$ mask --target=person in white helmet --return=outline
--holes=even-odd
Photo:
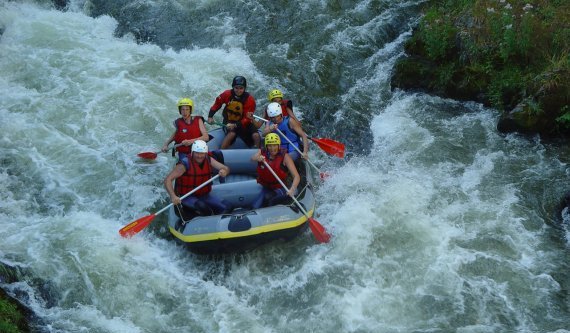
[[[268,100],[270,103],[274,102],[279,104],[281,107],[283,116],[289,116],[290,118],[300,122],[298,118],[295,115],[293,111],[293,104],[291,100],[285,99],[283,93],[277,89],[272,89],[268,94]],[[267,113],[267,106],[264,111],[263,117],[267,120],[269,120],[269,117]]]
[[[277,133],[281,140],[281,148],[286,150],[293,160],[297,160],[300,156],[304,159],[308,159],[309,140],[306,134],[303,130],[300,123],[294,119],[287,116],[283,116],[281,106],[277,103],[273,102],[268,105],[267,109],[267,113],[270,120],[266,125],[263,132],[265,136],[270,133]],[[301,151],[302,155],[297,151],[297,150]]]
[[[208,148],[206,142],[202,140],[196,140],[192,146],[191,155],[185,157],[179,160],[177,164],[164,180],[164,185],[168,193],[173,204],[177,205],[181,204],[186,207],[192,209],[200,215],[220,214],[228,209],[228,205],[217,197],[211,195],[212,185],[211,183],[205,186],[181,201],[180,197],[196,188],[211,178],[213,169],[217,169],[220,177],[226,177],[230,172],[229,167],[208,156]]]

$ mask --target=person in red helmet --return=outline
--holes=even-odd
[[[181,117],[175,120],[174,123],[175,131],[164,144],[161,151],[165,153],[168,149],[168,145],[173,141],[177,144],[182,144],[175,149],[179,155],[179,159],[185,157],[190,151],[192,144],[197,140],[202,140],[207,141],[209,138],[207,130],[205,126],[203,117],[199,116],[191,116],[194,108],[194,104],[192,100],[188,98],[183,98],[178,101],[178,110]]]
[[[244,76],[236,76],[232,81],[232,89],[226,90],[219,95],[210,109],[208,116],[208,123],[212,124],[214,122],[213,115],[225,104],[222,114],[223,118],[223,123],[226,127],[227,133],[221,145],[221,149],[227,149],[234,141],[238,135],[250,147],[260,148],[260,136],[257,130],[261,125],[252,118],[256,108],[256,103],[254,97],[246,91],[247,82]]]

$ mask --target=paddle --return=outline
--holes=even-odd
[[[153,214],[148,215],[138,219],[130,223],[119,230],[119,232],[122,237],[129,238],[131,237],[145,228],[152,222],[156,215],[161,213],[171,207],[174,203],[170,203],[170,204]],[[219,177],[219,175],[216,175],[200,185],[193,190],[180,197],[181,200],[191,195]]]
[[[307,137],[314,142],[324,151],[329,154],[340,158],[344,158],[345,154],[345,145],[341,143],[331,139],[327,138],[317,138]]]
[[[161,151],[157,152],[143,152],[136,155],[139,157],[145,159],[156,159],[158,154],[163,152]],[[183,144],[177,144],[172,148],[175,148]]]
[[[277,128],[276,127],[277,132],[289,142],[289,144],[293,146],[296,151],[302,156],[303,154],[298,147],[294,145],[290,139],[282,133],[282,131]],[[310,160],[306,160],[318,173],[319,171],[321,179],[324,179],[328,177],[328,176],[323,174],[317,166],[313,164]],[[263,118],[254,115],[254,117],[264,121],[266,122],[270,122],[269,121]]]
[[[320,243],[328,243],[331,237],[326,231],[324,227],[316,220],[310,217],[307,212],[295,197],[291,196],[297,206],[301,211],[308,219],[310,228],[317,241]],[[264,159],[263,163],[273,175],[275,178],[281,185],[287,193],[288,189],[281,179],[277,175],[268,163]]]
[[[345,146],[343,143],[333,140],[329,138],[313,138],[308,136],[309,139],[317,144],[322,150],[331,155],[341,158],[345,158]],[[263,118],[254,115],[254,117],[265,122],[270,122]]]

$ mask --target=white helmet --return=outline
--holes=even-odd
[[[282,114],[282,109],[279,103],[273,102],[274,103],[270,103],[267,108],[267,113],[269,117],[274,117],[278,116]]]
[[[208,148],[206,142],[202,140],[197,140],[193,143],[192,148],[192,152],[205,153],[209,152],[208,151]]]

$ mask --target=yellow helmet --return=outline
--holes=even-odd
[[[194,106],[194,104],[192,100],[188,98],[183,98],[179,100],[177,104],[179,111],[181,106],[190,106],[191,110],[193,110]]]
[[[268,100],[271,101],[275,98],[283,98],[283,94],[280,90],[276,89],[272,90],[268,93]]]
[[[275,144],[280,145],[281,143],[281,141],[280,136],[274,133],[270,133],[266,136],[265,137],[265,145]]]

